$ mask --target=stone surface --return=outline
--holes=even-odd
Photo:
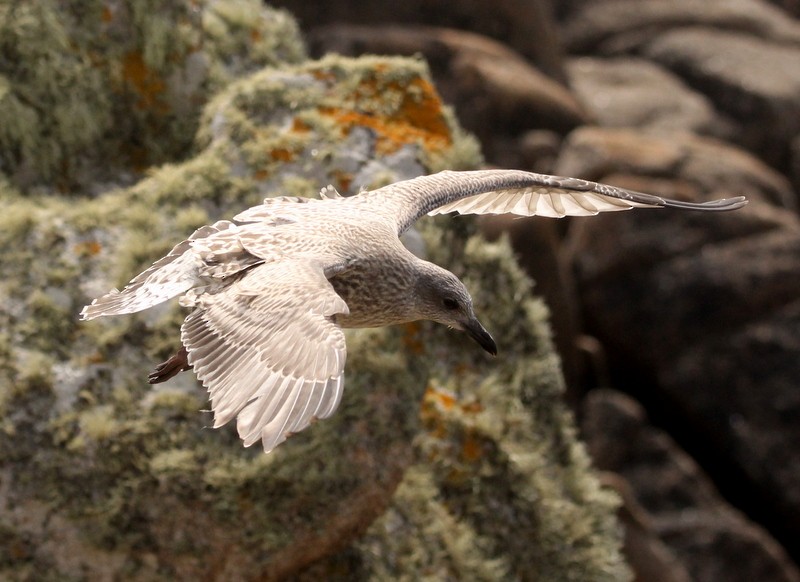
[[[641,537],[653,532],[668,549],[686,568],[692,580],[699,582],[768,580],[778,582],[800,581],[800,572],[790,561],[781,547],[762,528],[748,520],[724,501],[698,465],[664,432],[650,424],[641,406],[621,393],[605,389],[590,392],[584,404],[583,432],[593,459],[602,468],[616,473],[630,484],[627,504],[637,514],[644,513],[636,522],[636,531]],[[644,568],[656,564],[658,576],[670,571],[672,579],[687,579],[668,558],[641,560],[641,550],[639,556]],[[655,580],[650,576],[641,580]]]
[[[784,541],[796,539],[800,526],[799,467],[789,443],[800,440],[797,417],[800,407],[793,380],[798,374],[797,298],[800,293],[800,281],[795,275],[800,269],[800,222],[794,213],[772,205],[775,182],[762,173],[751,173],[759,164],[740,164],[744,154],[722,157],[725,150],[714,144],[717,155],[700,164],[698,143],[670,143],[659,146],[667,155],[620,156],[620,135],[616,133],[606,148],[598,130],[593,136],[575,135],[563,156],[571,171],[592,176],[601,159],[608,180],[630,188],[665,194],[684,191],[690,198],[710,196],[710,192],[750,192],[751,204],[743,211],[709,220],[694,214],[647,213],[582,222],[573,232],[581,294],[589,327],[608,347],[615,361],[654,380],[647,394],[670,407],[673,428],[684,427],[721,467],[740,471],[741,486],[754,491],[750,504],[766,515],[767,522],[781,529]],[[656,174],[661,162],[668,164],[675,177],[668,180],[641,177]],[[698,171],[713,164],[713,171]]]
[[[709,100],[699,93],[689,88],[681,79],[664,68],[647,60],[634,57],[606,58],[583,57],[567,61],[567,69],[571,87],[580,101],[590,112],[599,125],[606,127],[632,127],[654,132],[683,131],[722,137],[730,136],[732,129],[730,122],[720,117]]]
[[[470,221],[441,219],[423,232],[436,261],[475,276],[470,284],[502,343],[498,361],[476,361],[474,347],[457,335],[426,326],[352,334],[345,401],[337,416],[298,436],[269,457],[240,448],[233,431],[206,431],[205,396],[188,373],[156,393],[143,386],[147,370],[172,350],[181,317],[175,308],[87,329],[72,319],[86,299],[126,280],[192,228],[279,192],[306,195],[330,182],[344,192],[447,167],[468,169],[479,163],[478,144],[458,129],[420,64],[390,59],[329,60],[301,65],[304,47],[292,18],[254,2],[2,3],[6,59],[0,67],[0,196],[3,200],[0,331],[0,578],[38,580],[87,569],[98,579],[221,579],[292,572],[294,579],[418,579],[422,573],[439,578],[625,579],[611,517],[615,501],[592,477],[560,398],[562,389],[540,302],[497,302],[528,291],[506,248],[477,243]],[[788,14],[757,0],[573,0],[395,4],[345,1],[285,3],[300,13],[305,30],[343,20],[386,32],[388,21],[470,29],[508,46],[458,32],[416,28],[412,35],[343,35],[350,44],[424,53],[445,95],[482,134],[490,162],[595,179],[687,199],[745,194],[754,200],[743,213],[709,219],[674,213],[628,213],[536,227],[550,254],[516,221],[517,250],[544,265],[538,289],[558,298],[558,342],[586,317],[604,343],[594,342],[596,364],[607,351],[613,378],[634,386],[646,376],[642,398],[715,475],[717,488],[776,533],[798,558],[795,444],[798,313],[796,219],[799,147],[791,117],[796,114],[793,68],[800,32]],[[608,480],[622,497],[628,559],[643,582],[728,579],[735,564],[753,579],[797,580],[780,547],[740,515],[716,509],[719,495],[662,433],[639,458],[630,453],[645,428],[608,444],[642,461],[624,480]],[[548,76],[566,83],[558,35],[572,51],[594,57],[572,82],[585,107],[566,124],[538,89],[552,82],[532,74],[529,59]],[[562,292],[576,249],[583,293],[580,305]],[[591,118],[619,129],[581,128],[562,140],[562,133]],[[213,100],[221,87],[268,64],[280,67],[248,77]],[[123,188],[92,203],[82,195]],[[668,455],[678,468],[654,469]],[[32,186],[66,198],[34,196]],[[762,162],[730,145],[746,145]],[[550,9],[565,23],[556,29]]]
[[[566,17],[565,36],[567,45],[574,51],[612,56],[641,55],[661,64],[675,73],[694,89],[704,94],[719,112],[737,125],[733,140],[780,169],[786,169],[789,161],[789,141],[798,133],[800,114],[800,83],[797,64],[800,59],[800,24],[782,11],[758,0],[716,0],[701,3],[688,0],[632,2],[628,0],[613,0],[582,4]]]
[[[419,0],[393,4],[389,11],[384,0],[363,0],[307,1],[300,3],[287,0],[280,0],[272,4],[292,10],[307,31],[312,33],[317,26],[341,23],[364,25],[379,27],[389,24],[431,25],[471,31],[501,41],[524,56],[554,79],[564,82],[563,61],[563,52],[553,17],[553,7],[548,0],[501,0],[491,3],[472,0],[455,3],[441,0]]]
[[[707,95],[717,108],[740,125],[734,141],[781,168],[787,167],[789,142],[800,130],[800,25],[797,25],[797,42],[785,44],[732,32],[699,28],[681,29],[667,32],[647,45],[644,54],[680,75],[693,87]]]
[[[658,38],[663,32],[686,26],[739,32],[744,35],[771,39],[779,43],[796,44],[800,39],[800,31],[796,22],[784,12],[761,0],[710,0],[702,3],[689,0],[673,0],[666,2],[659,0],[570,0],[570,8],[565,15],[562,37],[569,51],[575,53],[607,54],[625,52]]]
[[[796,0],[767,0],[771,3],[781,8],[796,18],[800,18],[800,1]]]
[[[769,166],[746,152],[719,140],[697,136],[690,133],[648,134],[626,129],[582,127],[567,136],[555,168],[556,173],[598,180],[613,174],[626,174],[651,177],[656,180],[663,179],[663,186],[647,185],[666,195],[681,195],[691,199],[710,198],[712,193],[716,196],[727,197],[737,194],[768,201],[791,209],[796,206],[796,197],[788,180]]]

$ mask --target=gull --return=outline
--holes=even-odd
[[[477,171],[446,171],[405,181],[342,198],[331,185],[322,189],[319,198],[272,197],[228,220],[201,227],[119,291],[115,289],[83,308],[81,319],[138,312],[182,294],[179,304],[192,309],[181,326],[181,350],[150,373],[149,383],[162,382],[191,367],[209,393],[215,429],[236,418],[238,432],[246,447],[261,440],[265,453],[318,419],[330,417],[339,405],[343,393],[346,350],[343,328],[377,327],[428,319],[468,333],[486,352],[497,355],[497,344],[475,315],[470,294],[456,275],[409,252],[398,237],[425,214],[508,214],[549,217],[584,216],[639,207],[663,207],[707,211],[733,210],[747,204],[743,196],[700,203],[678,201],[584,180],[513,170],[481,170]]]

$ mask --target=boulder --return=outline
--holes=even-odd
[[[0,9],[3,31],[4,58],[0,64],[0,171],[23,191],[35,186],[58,189],[62,194],[80,189],[98,191],[112,184],[132,184],[148,167],[186,155],[191,149],[200,111],[211,96],[232,79],[267,65],[301,62],[306,53],[295,22],[286,12],[269,8],[254,0],[213,2],[200,11],[193,0],[178,0],[170,3],[91,0],[77,3],[46,0],[35,3],[4,3]]]
[[[629,555],[632,564],[642,563],[638,576],[643,580],[655,580],[670,574],[665,580],[684,579],[699,582],[768,580],[778,582],[798,582],[800,573],[781,547],[764,529],[730,506],[720,495],[709,478],[690,456],[685,453],[671,437],[650,423],[642,407],[630,397],[609,388],[590,391],[584,403],[582,429],[592,456],[599,467],[615,473],[619,487],[625,491],[626,506],[638,519],[628,519],[628,539],[634,531],[638,538],[635,555]],[[668,554],[643,551],[643,541],[652,535],[666,547]],[[643,577],[641,571],[652,568],[652,574]],[[655,542],[650,538],[650,549]],[[684,568],[691,578],[685,577]]]
[[[737,475],[727,480],[732,490],[750,491],[739,499],[749,507],[756,507],[792,552],[800,530],[799,467],[789,444],[800,439],[796,420],[800,406],[792,378],[797,378],[798,320],[800,223],[795,213],[774,204],[787,193],[786,182],[741,152],[693,138],[658,141],[653,136],[641,139],[615,131],[582,131],[569,138],[562,159],[566,173],[599,177],[633,189],[701,200],[722,195],[747,194],[751,201],[747,208],[733,214],[712,216],[687,213],[641,212],[633,216],[602,216],[579,224],[571,233],[570,247],[575,251],[578,281],[587,327],[607,345],[620,378],[648,378],[653,382],[641,396],[669,411],[670,429],[682,432],[718,466],[720,475]],[[671,179],[644,177],[656,175],[668,167]],[[634,155],[619,155],[624,151],[639,152]],[[607,173],[597,176],[600,167]]]
[[[731,122],[717,113],[709,100],[702,94],[688,87],[679,77],[655,63],[638,57],[599,58],[591,57],[582,57],[569,60],[567,66],[570,85],[580,102],[586,107],[598,124],[605,127],[636,128],[650,132],[691,132],[723,138],[732,134]]]

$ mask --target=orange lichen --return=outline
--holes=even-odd
[[[168,112],[168,107],[161,97],[165,91],[166,85],[163,79],[146,65],[141,53],[137,51],[131,51],[124,56],[122,62],[122,70],[123,78],[137,95],[139,100],[133,105],[139,109],[155,110],[162,113]]]
[[[101,243],[91,240],[93,241],[85,241],[77,243],[73,246],[73,250],[76,255],[84,257],[94,256],[100,253],[102,249]]]
[[[461,445],[461,455],[464,460],[468,462],[474,462],[480,459],[483,453],[483,448],[480,439],[470,432],[464,435]]]
[[[420,418],[431,436],[438,439],[444,439],[448,433],[443,421],[441,410],[442,405],[440,401],[441,393],[430,386],[428,386],[422,400],[420,407]],[[452,402],[449,404],[455,403],[451,396]]]
[[[294,160],[297,154],[289,148],[274,148],[270,150],[269,154],[273,160],[284,162],[289,162]]]
[[[483,405],[477,401],[468,402],[463,404],[461,408],[465,413],[472,414],[477,414],[483,411],[484,409]]]
[[[424,129],[429,133],[436,136],[450,144],[452,140],[449,128],[443,114],[443,104],[434,87],[427,80],[419,78],[409,82],[409,88],[402,92],[404,97],[399,108],[398,117],[407,121],[410,125]],[[402,90],[398,83],[392,83],[389,88]]]
[[[421,340],[420,330],[420,326],[418,322],[410,322],[403,325],[405,332],[403,335],[402,340],[405,346],[413,353],[418,355],[424,353],[424,344]]]
[[[374,130],[377,136],[376,151],[384,155],[392,153],[404,145],[414,143],[420,143],[432,150],[441,150],[449,145],[449,141],[426,130],[415,127],[403,121],[366,114],[344,109],[328,107],[323,109],[321,113],[334,119],[341,128],[345,136],[356,126],[367,127]]]
[[[352,173],[346,172],[340,170],[334,169],[331,173],[335,180],[338,186],[338,190],[341,192],[345,192],[349,191],[351,184],[352,186],[353,177]],[[420,351],[422,347],[421,342],[416,341],[419,345]]]
[[[318,69],[310,72],[311,74],[316,80],[324,82],[330,82],[332,83],[336,81],[336,77],[334,73],[330,71]]]
[[[417,78],[404,85],[397,81],[384,83],[372,78],[359,84],[357,90],[350,96],[354,106],[347,108],[330,106],[321,108],[320,113],[332,118],[346,135],[356,126],[368,127],[374,131],[377,137],[376,149],[379,154],[390,154],[406,144],[419,143],[430,151],[440,151],[452,145],[452,137],[442,110],[443,105],[433,86],[425,80]],[[379,110],[377,104],[389,101],[386,94],[396,94],[399,98],[399,103],[391,113]]]
[[[427,404],[433,406],[446,410],[452,409],[456,404],[456,398],[451,393],[437,390],[429,386],[426,391],[423,398],[423,404]]]
[[[291,131],[301,133],[305,133],[310,132],[311,128],[306,122],[302,120],[295,116],[292,123]]]

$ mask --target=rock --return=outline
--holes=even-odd
[[[791,149],[790,152],[791,156],[790,163],[790,171],[789,175],[795,192],[800,192],[800,136],[796,136],[792,141],[790,145]]]
[[[798,40],[792,44],[784,44],[731,32],[698,28],[681,29],[668,32],[653,40],[644,50],[644,54],[680,75],[693,87],[705,94],[721,112],[736,120],[740,126],[736,139],[738,143],[781,168],[787,168],[789,141],[800,132],[800,76],[797,72],[800,59],[800,24],[797,28]]]
[[[673,0],[669,2],[658,0],[570,0],[571,9],[565,14],[562,37],[569,52],[576,54],[613,55],[636,50],[643,44],[647,44],[660,37],[662,33],[684,26],[702,27],[708,30],[734,31],[746,36],[759,37],[783,44],[797,44],[800,40],[800,30],[797,24],[784,12],[760,0],[712,0],[700,3],[689,0]]]
[[[729,121],[720,117],[709,100],[701,94],[687,87],[680,78],[658,65],[644,59],[632,57],[606,58],[584,57],[570,60],[567,67],[571,87],[582,104],[590,111],[593,118],[603,127],[633,127],[653,132],[668,132],[683,131],[722,137],[731,136],[732,128]]]
[[[417,26],[356,26],[339,24],[317,29],[309,40],[313,53],[334,52],[347,55],[380,54],[423,55],[429,63],[436,82],[446,102],[453,104],[462,124],[480,139],[490,160],[496,160],[497,143],[507,136],[518,136],[526,130],[549,129],[562,134],[588,121],[588,115],[568,89],[537,70],[518,54],[498,42],[485,37],[463,31]]]
[[[625,542],[623,548],[626,558],[635,574],[635,582],[688,582],[692,580],[687,570],[672,551],[659,537],[653,523],[653,519],[636,499],[635,492],[628,481],[616,473],[607,472],[602,475],[603,483],[616,491],[622,499],[622,504],[618,513],[622,525],[625,531]],[[590,437],[602,439],[600,435],[592,434]],[[595,418],[588,418],[587,422],[592,422]]]
[[[448,28],[468,30],[501,41],[534,63],[550,77],[563,82],[565,78],[563,68],[563,52],[554,21],[550,2],[539,0],[500,0],[493,4],[478,2],[462,2],[456,3],[439,0],[420,0],[394,4],[388,11],[385,2],[378,0],[338,0],[334,2],[307,1],[301,3],[281,0],[273,3],[293,11],[306,30],[312,33],[317,26],[343,23],[365,25],[370,29],[381,28],[388,24],[397,25],[429,25]]]
[[[736,142],[780,169],[788,168],[790,141],[800,130],[800,78],[796,73],[800,52],[800,24],[778,9],[758,0],[718,0],[700,3],[683,0],[673,2],[616,0],[583,4],[568,17],[565,32],[567,43],[573,51],[607,55],[642,55],[657,62],[675,73],[694,89],[704,94],[720,113],[737,123]]]
[[[741,150],[718,140],[684,133],[643,134],[632,130],[583,127],[571,133],[565,141],[555,171],[560,174],[599,180],[613,173],[643,175],[659,178],[671,175],[662,186],[650,186],[665,196],[687,196],[691,198],[743,195],[760,199],[791,208],[797,206],[796,198],[786,178],[756,158]]]
[[[655,381],[648,389],[649,396],[669,408],[672,430],[687,430],[715,463],[739,476],[739,487],[732,481],[731,488],[752,490],[743,502],[761,508],[768,526],[784,532],[783,541],[789,545],[800,531],[799,468],[787,445],[800,439],[796,418],[800,409],[791,378],[798,374],[796,352],[800,343],[797,324],[800,281],[794,274],[800,269],[800,224],[795,213],[775,206],[769,201],[782,196],[774,175],[740,152],[694,138],[663,143],[646,138],[653,151],[643,154],[636,138],[614,132],[606,143],[601,129],[573,134],[562,159],[571,172],[601,178],[638,190],[701,199],[716,194],[750,194],[751,202],[743,212],[715,216],[654,212],[622,217],[610,216],[580,223],[570,242],[576,253],[578,284],[588,328],[606,344],[615,362],[623,365],[628,376],[642,374]],[[641,174],[655,174],[668,166],[673,180],[641,178]],[[640,152],[638,156],[620,155],[627,150]],[[612,174],[596,175],[599,168]]]
[[[535,292],[544,299],[551,312],[550,323],[553,330],[553,340],[562,361],[562,368],[566,383],[568,402],[575,407],[579,399],[579,388],[584,371],[582,358],[576,347],[577,338],[581,328],[580,303],[577,293],[575,279],[568,262],[563,259],[561,224],[554,220],[540,217],[522,218],[510,215],[481,216],[479,223],[483,234],[490,240],[498,240],[503,234],[508,237],[520,266],[536,283]]]
[[[637,520],[639,534],[653,532],[688,571],[692,580],[699,582],[766,580],[792,582],[800,581],[800,573],[777,542],[765,531],[729,505],[720,496],[709,479],[691,458],[664,432],[650,424],[641,406],[630,398],[612,390],[592,390],[585,401],[583,431],[591,454],[600,468],[618,473],[632,498],[626,503],[632,505],[635,512],[645,511],[645,517]],[[677,579],[684,579],[679,567],[662,556],[655,564],[662,566],[658,573],[677,572]],[[644,568],[653,565],[652,557],[644,563]],[[641,580],[655,580],[651,576]]]
[[[294,21],[286,13],[269,8],[255,0],[213,2],[200,11],[193,0],[179,0],[170,4],[93,0],[74,4],[48,0],[36,3],[7,3],[0,9],[5,56],[0,67],[0,169],[17,187],[43,186],[65,192],[73,188],[103,190],[110,183],[132,182],[149,166],[185,156],[191,147],[201,109],[210,97],[234,77],[267,65],[298,62],[304,57],[304,48]]]
[[[800,18],[800,2],[797,0],[768,0],[769,2],[778,6],[796,18]]]

